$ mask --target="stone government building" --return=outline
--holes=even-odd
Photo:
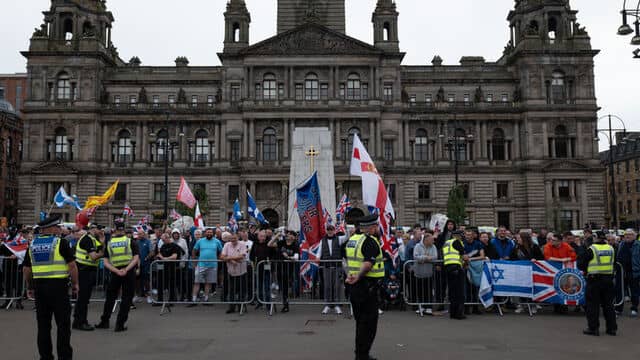
[[[28,94],[25,102],[24,151],[20,179],[19,223],[34,223],[40,210],[48,208],[60,183],[81,198],[103,192],[117,177],[122,181],[114,202],[96,214],[99,223],[121,214],[125,200],[139,215],[162,212],[164,159],[167,155],[170,168],[170,209],[182,175],[208,194],[207,224],[226,223],[236,196],[245,207],[244,190],[249,188],[266,216],[281,226],[288,215],[284,198],[288,192],[291,134],[295,127],[328,127],[333,134],[337,194],[348,192],[356,205],[362,210],[360,182],[348,175],[352,134],[359,133],[389,187],[400,224],[427,223],[432,213],[446,211],[448,191],[454,182],[454,159],[459,159],[460,182],[465,186],[469,224],[576,228],[588,223],[602,224],[605,210],[604,186],[595,133],[598,108],[594,91],[593,57],[597,55],[568,0],[517,0],[507,18],[511,36],[500,59],[489,63],[481,57],[463,57],[458,65],[444,65],[437,55],[430,65],[403,65],[398,32],[399,14],[394,0],[379,0],[372,16],[374,32],[373,45],[345,35],[345,0],[278,0],[278,34],[254,45],[248,40],[251,18],[244,0],[229,0],[224,14],[225,34],[220,66],[193,67],[181,56],[172,67],[142,66],[139,59],[121,60],[110,36],[114,18],[103,0],[53,0],[50,10],[44,12],[44,23],[34,33],[25,56],[28,60]],[[64,209],[70,220],[74,210]]]

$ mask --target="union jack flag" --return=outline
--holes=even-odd
[[[125,204],[124,207],[123,212],[123,216],[127,216],[131,217],[135,216],[133,209],[127,204]]]
[[[230,217],[227,225],[228,227],[232,232],[233,233],[237,233],[238,229],[238,225],[236,221],[235,216],[232,214]]]
[[[387,253],[394,263],[399,260],[398,259],[399,254],[398,250],[398,246],[394,246],[394,240],[391,234],[391,227],[392,215],[386,211],[384,215],[379,217],[380,222],[379,227],[381,246],[382,250]],[[369,213],[378,215],[380,213],[379,209],[374,207],[368,206]]]
[[[146,215],[142,217],[138,224],[139,225],[146,225],[150,223],[150,215]]]
[[[539,261],[533,261],[533,301],[540,302],[569,305],[579,305],[584,304],[584,298],[586,281],[582,275],[581,271],[576,268],[575,262],[569,262],[563,263],[559,262]]]
[[[336,213],[336,217],[338,221],[344,220],[345,216],[345,215],[351,208],[351,204],[346,194],[344,194],[341,199],[337,207]]]
[[[311,245],[306,241],[304,239],[304,235],[301,231],[300,236],[301,245],[300,248],[301,261],[303,262],[300,269],[300,275],[304,282],[307,289],[311,288],[314,280],[317,276],[318,273],[321,247],[321,242]]]

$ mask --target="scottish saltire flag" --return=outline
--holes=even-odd
[[[19,265],[23,263],[29,244],[28,240],[22,237],[21,234],[17,234],[14,239],[6,242],[4,244],[7,248],[12,253],[17,257]]]
[[[233,217],[234,217],[236,222],[242,220],[243,214],[241,210],[240,204],[238,199],[236,199],[234,203],[233,210]]]
[[[269,223],[264,216],[257,207],[256,202],[248,190],[247,193],[247,208],[249,215],[257,220],[262,224],[269,224]]]
[[[575,262],[569,262],[565,263],[545,261],[533,261],[533,300],[537,302],[570,305],[580,305],[585,303],[585,292],[586,282],[581,271],[576,268]]]
[[[492,261],[484,263],[481,284],[480,282],[479,296],[481,301],[485,307],[492,305],[494,296],[513,296],[531,298],[533,293],[532,268],[530,261]]]
[[[323,207],[321,202],[320,191],[317,178],[317,172],[313,172],[315,173],[300,187],[296,189],[296,195],[298,207],[297,210],[300,220],[301,260],[304,261],[300,270],[300,274],[304,281],[307,288],[311,286],[318,271],[318,263],[320,256],[321,245],[321,240],[326,234],[323,212]]]
[[[54,202],[58,208],[62,208],[66,205],[70,205],[75,207],[79,210],[83,210],[79,203],[77,196],[73,195],[74,196],[69,196],[62,185],[57,192],[54,198]]]

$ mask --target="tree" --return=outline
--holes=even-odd
[[[193,194],[197,201],[198,201],[201,213],[204,215],[208,214],[208,197],[205,189],[197,187],[197,188],[193,190]],[[176,211],[183,216],[195,217],[195,207],[192,209],[190,209],[181,202],[175,201],[175,207]]]
[[[448,218],[452,220],[457,224],[463,224],[466,217],[466,205],[463,191],[462,187],[458,185],[454,185],[451,189],[449,193],[448,201],[447,206],[447,214]]]

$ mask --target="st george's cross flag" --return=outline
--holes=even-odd
[[[197,201],[195,207],[194,226],[197,228],[203,230],[205,229],[205,226],[202,214],[201,213],[198,202]]]

